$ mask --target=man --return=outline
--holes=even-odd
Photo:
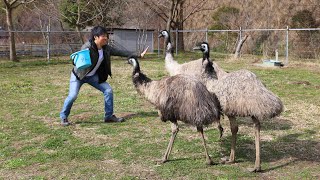
[[[91,31],[91,38],[80,49],[89,49],[90,53],[91,62],[92,66],[82,69],[78,69],[75,65],[73,68],[71,74],[70,80],[69,93],[66,99],[65,99],[63,107],[60,113],[61,123],[62,126],[66,126],[70,125],[68,118],[72,106],[78,95],[80,89],[83,84],[87,83],[102,92],[104,96],[104,101],[105,109],[104,122],[123,122],[125,118],[120,118],[116,117],[113,113],[113,92],[111,86],[106,81],[108,78],[108,76],[112,77],[111,69],[111,65],[110,56],[117,56],[128,57],[130,56],[143,57],[149,48],[147,47],[140,56],[135,55],[131,52],[115,48],[108,45],[108,36],[107,29],[101,26],[95,26]]]

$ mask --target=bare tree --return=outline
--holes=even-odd
[[[122,24],[121,20],[121,16],[124,11],[120,9],[126,1],[124,0],[93,0],[87,1],[81,0],[77,0],[74,2],[63,0],[61,2],[62,6],[60,16],[61,14],[61,19],[71,27],[75,28],[78,33],[80,38],[82,37],[81,33],[81,29],[89,25],[96,24],[107,26],[114,25],[118,25]]]
[[[208,0],[201,0],[197,1],[187,0],[143,0],[144,4],[158,15],[166,24],[166,30],[170,31],[172,29],[184,30],[184,22],[193,15],[199,12],[207,10],[212,10],[215,8],[211,7],[208,7],[207,4]],[[183,33],[179,33],[178,36],[178,49],[183,51],[184,49],[184,38]]]
[[[9,37],[10,55],[10,60],[13,61],[18,61],[16,54],[15,40],[14,31],[13,33],[14,28],[12,19],[13,17],[13,11],[18,7],[24,4],[28,4],[33,2],[36,0],[2,0],[3,2],[1,8],[5,10],[6,14],[6,20],[9,33]]]
[[[248,35],[247,33],[244,37],[240,37],[239,35],[239,41],[235,51],[234,58],[237,59],[241,56],[240,55],[241,49],[244,43],[248,37]]]
[[[147,30],[149,29],[153,29],[159,26],[158,17],[155,12],[154,12],[149,8],[145,8],[144,3],[141,1],[131,0],[127,0],[126,4],[122,7],[126,10],[122,17],[124,21],[123,22],[126,28],[136,29],[138,37],[137,40],[137,50],[139,54],[146,48],[147,44],[147,39],[152,37],[150,37],[146,36],[148,35]]]

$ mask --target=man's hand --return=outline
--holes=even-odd
[[[145,50],[142,52],[140,56],[142,57],[140,58],[144,57],[144,56],[148,50],[149,46],[147,46]]]

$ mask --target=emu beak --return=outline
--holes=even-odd
[[[194,50],[200,50],[200,46],[197,46],[192,49]]]

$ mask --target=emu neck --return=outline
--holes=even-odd
[[[134,66],[133,75],[134,75],[141,72],[140,70],[140,66],[138,64],[135,68]]]
[[[165,37],[165,42],[166,44],[171,43],[171,39],[169,35],[168,37]]]
[[[140,72],[139,73],[133,74],[132,79],[134,85],[138,92],[145,95],[146,97],[146,94],[150,93],[149,90],[150,85],[152,81],[150,78],[149,78],[144,74]]]
[[[214,80],[218,79],[216,70],[215,69],[213,66],[213,63],[208,59],[204,59],[206,60],[203,60],[204,71],[206,75],[206,77],[212,79],[216,79]]]
[[[204,52],[203,54],[202,65],[203,63],[204,72],[205,76],[210,79],[216,79],[214,80],[218,79],[217,77],[217,73],[214,67],[213,68],[213,64],[212,62],[209,58],[209,52]]]
[[[203,60],[208,59],[208,61],[210,57],[208,56],[210,56],[209,53],[210,52],[204,52],[203,55]]]
[[[179,70],[180,64],[176,61],[175,61],[173,57],[173,53],[169,51],[166,52],[165,61],[165,66],[170,75],[176,75],[177,71],[178,68]]]

